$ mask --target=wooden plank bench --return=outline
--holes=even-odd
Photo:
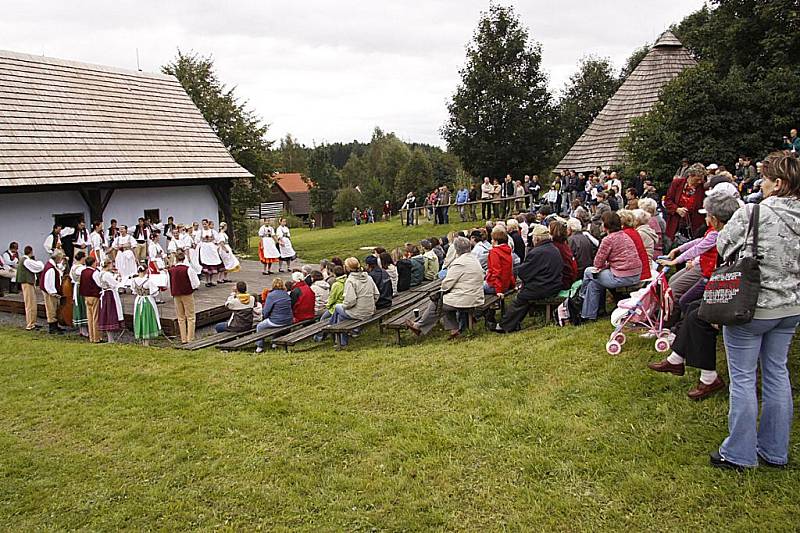
[[[251,329],[243,332],[234,332],[228,331],[221,333],[216,333],[196,340],[187,344],[175,346],[179,349],[193,351],[213,346],[221,343],[228,342],[251,333],[255,329]]]
[[[266,329],[260,332],[255,331],[246,335],[218,345],[219,350],[228,351],[241,350],[253,344],[257,341],[271,338],[291,332],[294,328],[300,328],[314,323],[315,319],[311,319],[299,322],[286,326]]]

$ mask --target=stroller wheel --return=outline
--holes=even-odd
[[[626,340],[626,336],[625,334],[620,332],[614,336],[614,340],[621,345],[621,346],[625,344]]]
[[[621,353],[622,347],[616,340],[612,340],[606,343],[606,350],[608,354],[613,355],[617,355]]]
[[[655,348],[657,352],[661,353],[666,352],[670,350],[671,346],[668,339],[664,338],[660,338],[655,341]]]
[[[670,333],[670,331],[669,329],[665,329],[661,331],[657,334],[658,339],[659,338],[665,338],[669,337]]]

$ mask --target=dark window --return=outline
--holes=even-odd
[[[145,220],[149,220],[151,223],[155,224],[160,222],[160,209],[144,209],[144,216]]]
[[[64,213],[62,214],[57,214],[53,215],[54,220],[54,224],[58,224],[62,227],[70,227],[75,228],[80,221],[84,221],[85,219],[84,213]]]

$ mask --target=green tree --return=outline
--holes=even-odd
[[[737,156],[743,153],[758,158],[781,146],[781,138],[796,121],[800,101],[800,20],[796,0],[775,0],[768,2],[753,0],[716,0],[713,4],[687,16],[673,31],[702,62],[699,66],[684,72],[664,88],[660,103],[647,115],[633,121],[631,130],[623,145],[632,164],[649,170],[665,181],[670,180],[679,159],[684,156],[704,162],[718,162],[732,168]]]
[[[553,143],[553,107],[545,73],[541,70],[541,46],[529,38],[528,31],[522,26],[513,8],[491,4],[488,11],[483,13],[472,40],[467,46],[467,59],[465,67],[460,71],[461,82],[448,105],[449,119],[442,129],[442,134],[451,152],[458,156],[467,171],[476,176],[502,176],[509,172],[515,175],[539,172],[547,165]]]
[[[308,175],[308,149],[297,141],[291,134],[287,134],[284,138],[281,139],[278,151],[280,171],[286,173],[300,173],[305,176]]]
[[[558,116],[557,127],[557,143],[554,149],[552,162],[556,164],[577,140],[603,108],[619,86],[620,82],[613,74],[613,68],[609,59],[590,56],[581,59],[578,65],[578,69],[566,83],[557,107]]]
[[[355,207],[362,209],[363,194],[351,187],[347,187],[339,190],[334,203],[334,208],[336,219],[341,221],[350,219],[352,212]]]
[[[204,57],[193,53],[185,54],[178,49],[176,58],[161,68],[163,73],[176,77],[206,120],[239,165],[248,170],[254,178],[234,180],[231,192],[233,217],[232,240],[238,235],[246,235],[245,214],[247,209],[269,197],[271,180],[275,167],[270,150],[271,142],[266,139],[267,127],[255,113],[247,108],[246,102],[238,101],[233,88],[229,89],[217,78],[212,57]]]
[[[365,160],[353,151],[341,171],[342,187],[354,187],[366,183],[369,177],[369,169]]]
[[[317,147],[312,153],[309,160],[309,173],[312,184],[310,192],[310,200],[314,212],[323,215],[323,220],[325,215],[333,212],[338,188],[339,188],[339,179],[338,172],[332,164],[328,152],[322,147]]]
[[[407,163],[402,170],[395,183],[394,196],[395,200],[403,199],[410,190],[419,196],[426,194],[434,187],[433,167],[429,159],[422,149],[415,149],[412,153]]]

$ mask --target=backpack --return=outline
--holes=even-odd
[[[554,322],[562,327],[570,323],[573,325],[580,325],[582,322],[581,313],[583,302],[579,284],[575,283],[569,290],[569,295],[557,308],[554,312]]]

